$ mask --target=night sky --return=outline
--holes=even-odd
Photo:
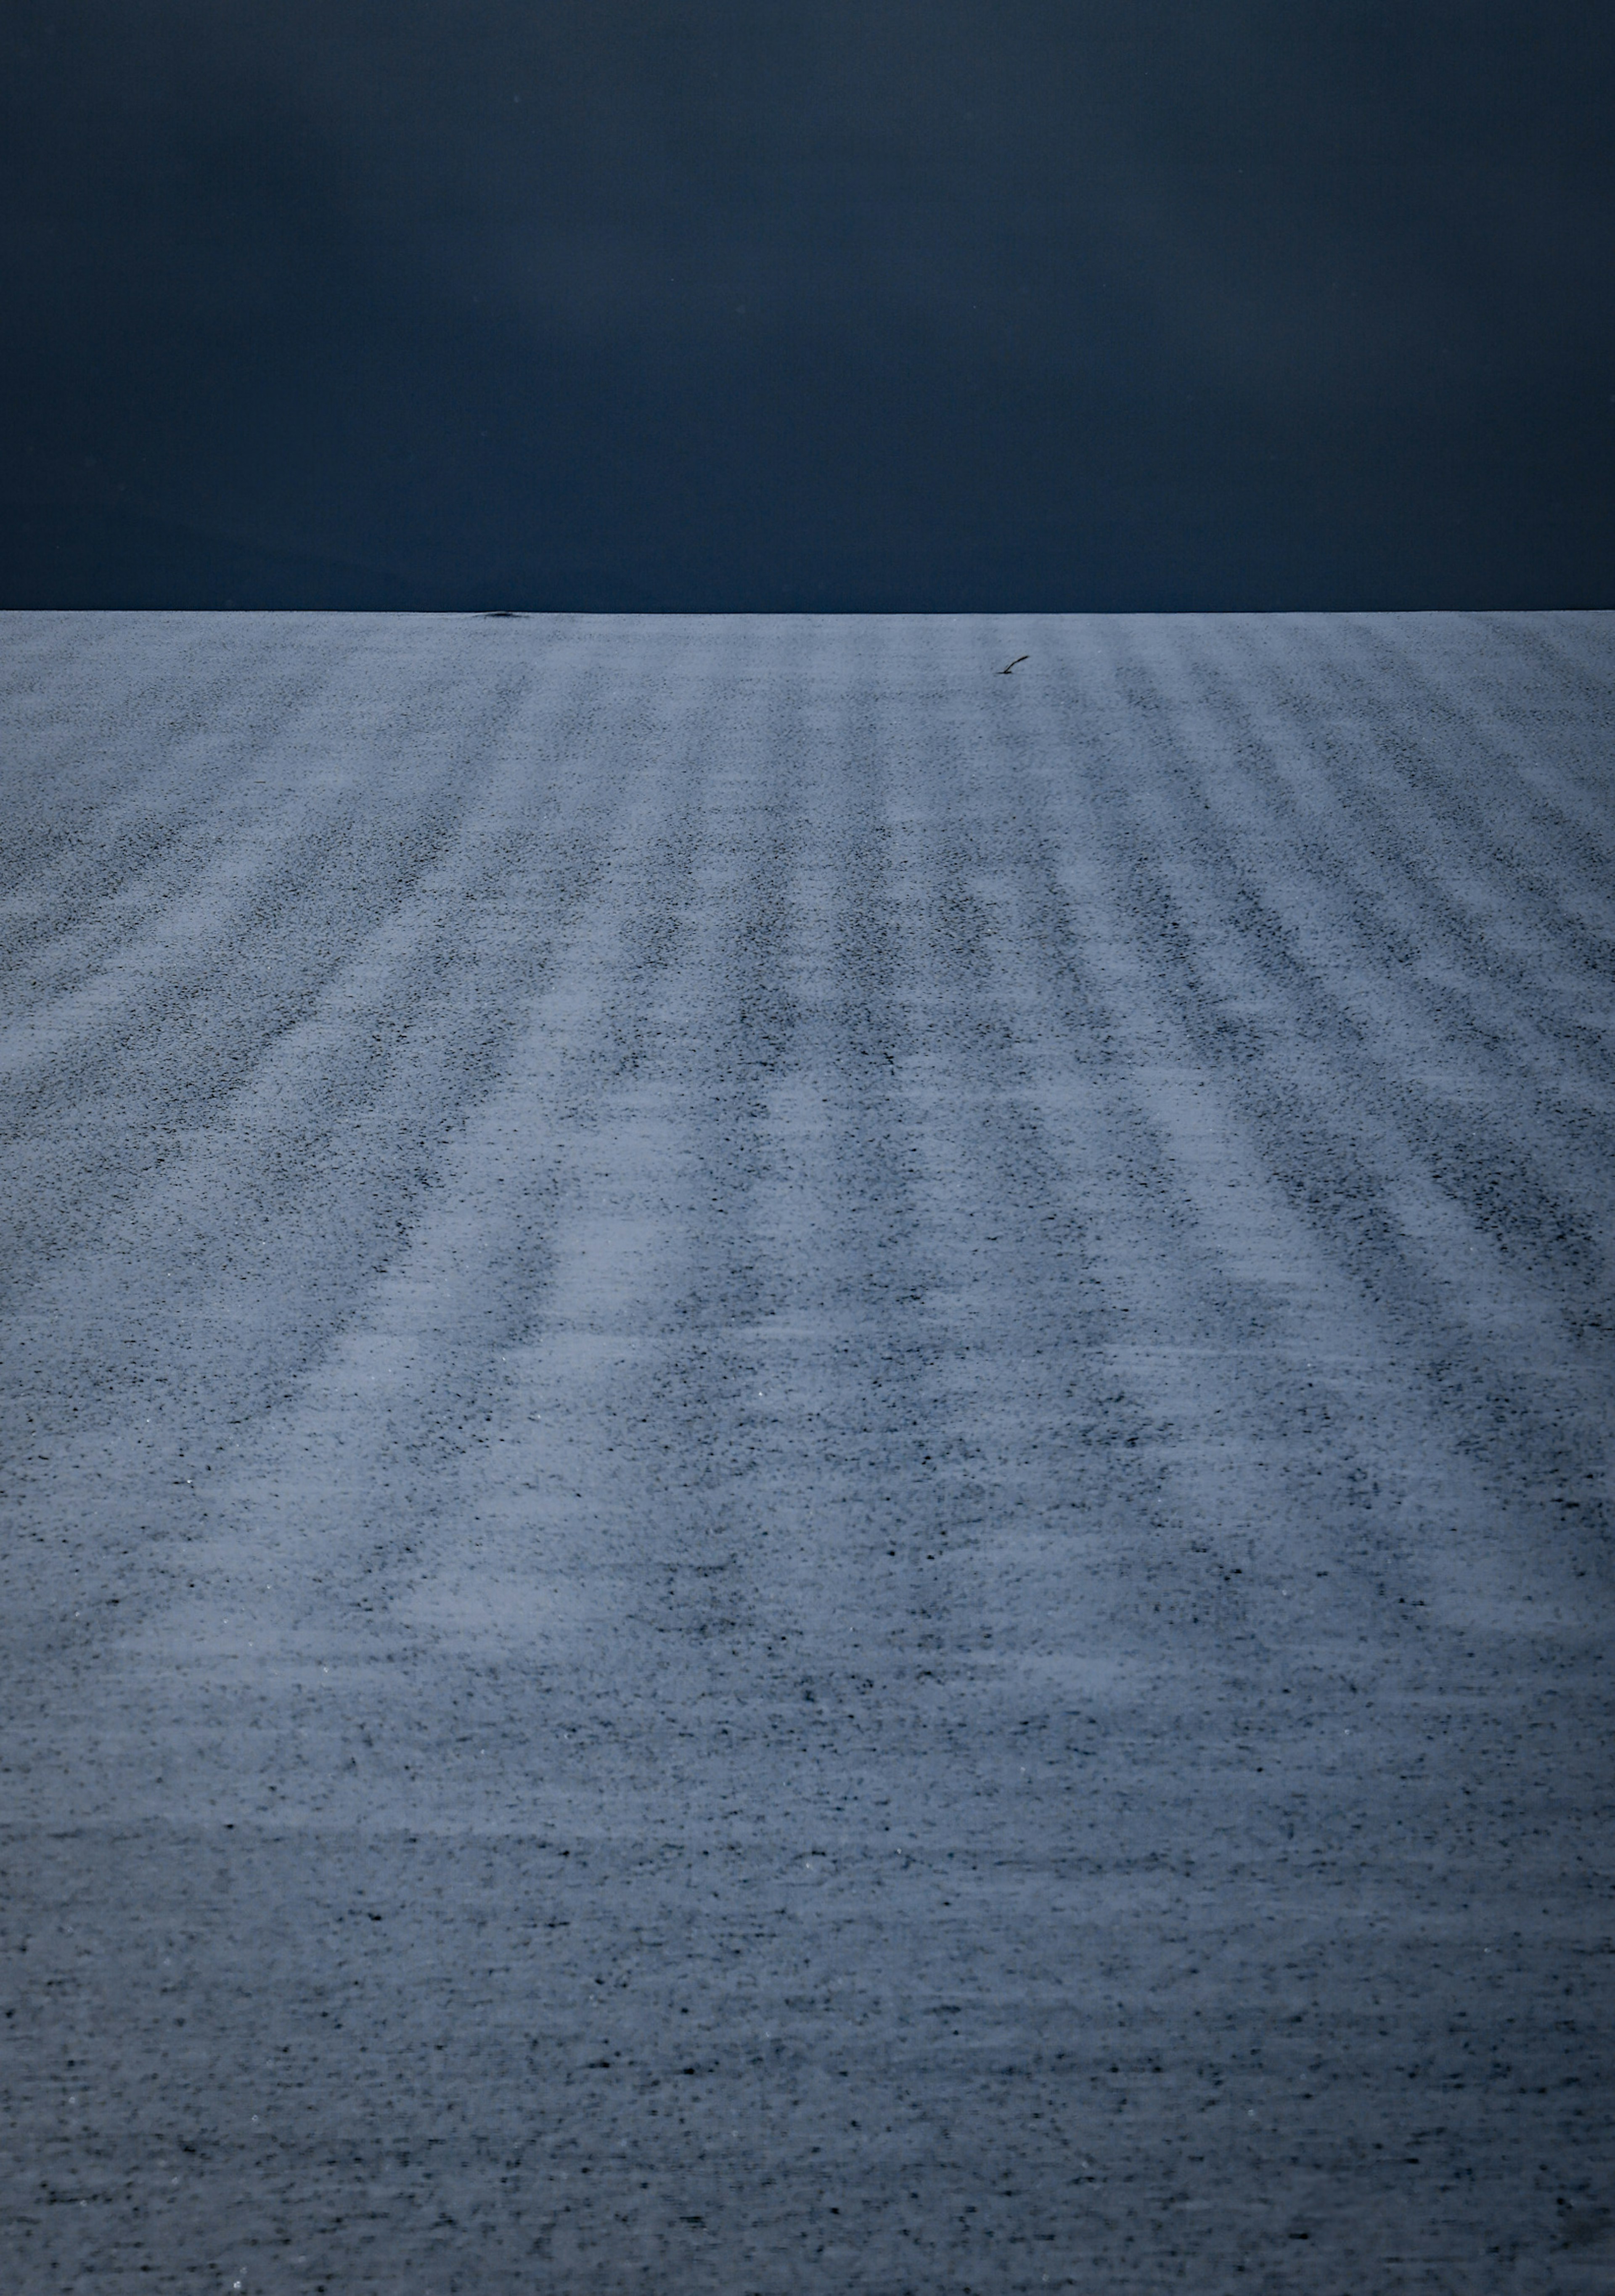
[[[1615,20],[1607,6],[1215,0],[9,0],[0,31],[4,362],[0,375],[0,603],[853,611],[1615,605]]]

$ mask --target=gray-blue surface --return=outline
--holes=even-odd
[[[573,2292],[1575,2291],[1612,2288],[1610,1550],[1615,980],[1615,616],[751,619],[37,614],[4,618],[5,1064],[4,2284],[11,2291]]]

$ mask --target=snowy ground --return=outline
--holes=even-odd
[[[1615,1353],[1615,616],[710,619],[44,614],[0,618],[4,717],[4,2038],[5,2288],[658,2296],[978,2291],[1587,2292],[1615,2287],[1608,1439]]]

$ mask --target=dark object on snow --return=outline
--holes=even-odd
[[[485,610],[482,615],[482,619],[525,619],[529,618],[525,612],[518,610],[503,609],[499,610]]]
[[[1008,676],[1018,664],[1030,658],[1029,654],[1024,653],[1015,658],[997,674]]]

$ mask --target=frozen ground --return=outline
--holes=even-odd
[[[1615,960],[1615,616],[767,620],[45,614],[4,618],[5,1324],[4,2228],[5,2289],[575,2296],[1043,2291],[1578,2292],[1615,2289],[1610,1653]]]

